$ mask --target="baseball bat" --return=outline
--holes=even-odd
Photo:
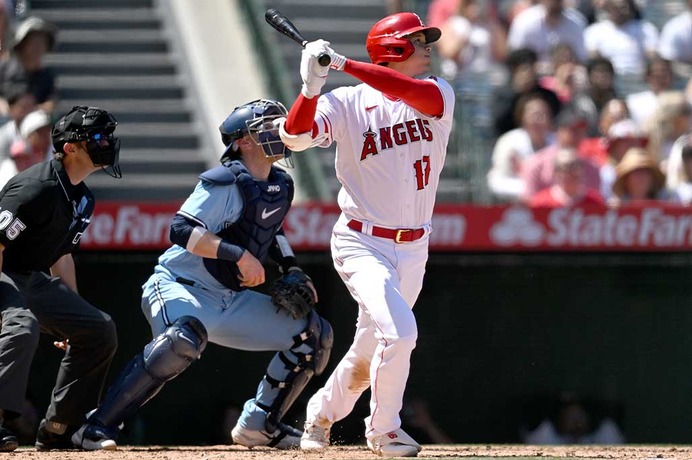
[[[292,22],[285,16],[276,9],[271,8],[266,11],[265,16],[266,22],[279,32],[292,39],[303,47],[308,43]],[[327,53],[323,53],[318,56],[318,63],[324,67],[329,66],[331,62],[331,58]]]

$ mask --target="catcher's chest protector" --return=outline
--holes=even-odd
[[[243,197],[244,205],[241,217],[233,224],[217,233],[222,239],[246,249],[261,262],[265,259],[274,237],[278,231],[290,207],[294,193],[294,186],[291,177],[281,169],[273,167],[267,181],[258,181],[252,177],[241,162],[235,161],[228,163],[228,173],[235,176],[235,181]],[[220,282],[234,291],[240,291],[246,288],[240,286],[238,278],[239,272],[236,264],[230,261],[204,258],[205,268]]]

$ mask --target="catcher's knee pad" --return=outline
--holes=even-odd
[[[143,356],[146,369],[154,378],[165,381],[170,380],[187,368],[191,362],[197,360],[206,346],[208,338],[206,328],[198,319],[191,316],[182,316],[151,342],[145,346]]]
[[[305,355],[308,366],[311,367],[316,375],[321,375],[325,368],[329,360],[333,343],[333,330],[329,322],[325,319],[320,317],[313,309],[307,318],[308,320],[306,331],[299,336],[300,343],[295,337],[297,347],[304,343],[312,349],[313,353]]]
[[[333,331],[329,322],[312,310],[307,318],[308,323],[304,332],[294,337],[294,344],[290,351],[299,358],[297,363],[293,363],[283,352],[279,352],[279,356],[289,374],[281,381],[273,378],[267,373],[265,379],[274,387],[280,387],[279,393],[271,406],[265,409],[268,413],[266,421],[266,427],[269,432],[275,431],[284,414],[290,408],[309,381],[315,375],[320,375],[325,369],[329,359],[333,342]],[[299,352],[304,344],[311,350],[306,353]]]
[[[184,316],[179,318],[162,333],[145,346],[144,350],[132,359],[118,376],[104,397],[99,407],[89,418],[90,423],[98,423],[106,427],[116,427],[159,392],[166,382],[180,374],[193,362],[198,359],[207,342],[207,331],[199,320],[190,316]]]

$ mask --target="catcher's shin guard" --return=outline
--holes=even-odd
[[[122,371],[111,386],[98,407],[88,418],[87,422],[99,424],[105,427],[116,427],[158,393],[166,382],[180,374],[193,362],[197,360],[206,346],[207,340],[207,332],[203,324],[196,317],[184,316],[179,318],[161,334],[153,339]]]
[[[280,351],[279,356],[290,371],[283,381],[275,380],[267,374],[264,378],[274,387],[280,387],[279,393],[270,408],[265,408],[268,413],[265,424],[270,434],[276,430],[282,418],[314,375],[320,375],[326,367],[329,359],[333,342],[333,331],[329,322],[312,310],[308,316],[308,324],[306,330],[294,338],[294,345],[291,350],[299,359],[298,363],[293,363]],[[294,351],[304,344],[312,349],[311,353],[304,354]]]

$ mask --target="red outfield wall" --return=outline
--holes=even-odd
[[[431,236],[431,250],[436,251],[619,251],[687,251],[692,249],[692,208],[672,206],[645,206],[616,209],[586,208],[532,209],[518,206],[492,206],[448,205],[436,205]],[[164,249],[170,245],[168,238],[169,224],[181,203],[98,202],[91,224],[82,239],[82,249],[134,250]],[[296,251],[328,250],[331,229],[339,214],[339,210],[334,204],[308,203],[294,206],[286,218],[285,229],[288,238]]]

